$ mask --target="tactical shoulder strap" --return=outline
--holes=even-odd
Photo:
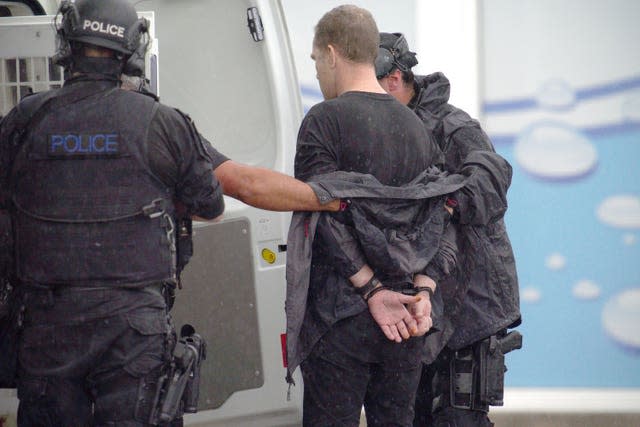
[[[60,90],[52,90],[39,94],[35,94],[26,98],[16,107],[17,115],[13,124],[15,137],[14,137],[12,142],[16,147],[21,143],[24,135],[29,128],[29,124],[45,109],[44,107],[52,101],[58,94]]]
[[[94,95],[96,92],[88,92],[81,87],[65,86],[63,88],[49,91],[44,93],[36,100],[31,103],[28,97],[18,106],[22,111],[22,129],[26,131],[27,129],[31,128],[43,118],[47,114],[54,109],[61,108],[74,103],[84,98]]]
[[[80,88],[65,87],[36,94],[24,99],[17,107],[17,116],[13,125],[13,131],[10,130],[11,140],[11,151],[8,165],[12,165],[16,155],[24,142],[25,137],[28,131],[33,128],[50,112],[55,109],[59,109],[76,102],[86,97],[94,95],[95,92],[88,93]],[[10,182],[12,173],[10,173]]]

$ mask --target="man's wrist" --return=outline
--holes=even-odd
[[[412,289],[414,289],[416,294],[418,294],[422,292],[425,292],[429,294],[430,299],[433,298],[434,293],[434,289],[432,287],[428,286],[416,286]]]
[[[374,276],[372,276],[367,283],[362,286],[354,288],[356,292],[366,301],[375,293],[378,292],[375,290],[382,287],[381,282]]]
[[[363,296],[364,301],[368,303],[371,298],[379,292],[389,288],[384,286],[380,283],[379,285],[375,287],[369,292]]]

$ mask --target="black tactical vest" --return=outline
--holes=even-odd
[[[174,209],[170,191],[150,172],[146,141],[148,128],[157,105],[153,98],[114,88],[79,97],[64,107],[65,86],[52,108],[41,119],[33,121],[15,160],[12,179],[15,214],[16,277],[22,282],[48,285],[91,286],[132,286],[173,279],[175,275],[175,235],[172,217]]]

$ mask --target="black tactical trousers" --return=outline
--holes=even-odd
[[[422,338],[413,338],[398,344],[386,338],[367,310],[361,314],[339,321],[316,345],[309,356],[301,365],[304,383],[303,425],[307,427],[358,426],[363,405],[369,427],[411,426],[413,415],[413,403],[421,369]]]
[[[146,426],[166,348],[167,334],[170,329],[165,308],[155,303],[143,307],[138,303],[120,305],[116,314],[90,318],[97,312],[104,311],[103,296],[87,291],[81,297],[41,293],[38,298],[50,300],[44,304],[36,298],[27,302],[24,327],[19,343],[18,426]],[[90,319],[82,320],[82,310]],[[143,301],[147,296],[138,299]]]

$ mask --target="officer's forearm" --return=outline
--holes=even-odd
[[[320,203],[310,186],[292,177],[269,169],[245,165],[229,160],[218,166],[214,171],[223,188],[224,194],[235,198],[255,207],[268,210],[281,211],[316,211],[320,210],[337,211],[339,207],[339,200],[335,200],[324,205]]]

